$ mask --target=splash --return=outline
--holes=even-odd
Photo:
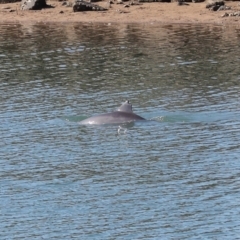
[[[126,134],[127,132],[127,128],[125,128],[121,126],[119,126],[117,131],[119,135],[122,134]]]

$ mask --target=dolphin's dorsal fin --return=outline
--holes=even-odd
[[[128,99],[127,101],[122,104],[117,110],[117,111],[126,112],[132,112],[132,105]]]

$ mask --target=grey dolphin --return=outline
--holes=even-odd
[[[121,105],[116,111],[109,113],[102,114],[94,116],[93,116],[82,121],[80,121],[80,124],[92,124],[96,125],[107,124],[117,124],[133,122],[133,121],[146,120],[140,116],[139,116],[132,111],[132,104],[129,102],[131,101],[127,101]]]

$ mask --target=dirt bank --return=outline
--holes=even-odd
[[[26,21],[35,22],[86,22],[125,23],[125,22],[130,23],[132,22],[137,23],[152,23],[156,22],[161,23],[203,23],[226,24],[240,24],[240,17],[221,17],[226,12],[233,12],[240,11],[240,6],[239,2],[226,2],[226,5],[232,7],[232,9],[227,11],[218,11],[216,12],[210,11],[205,7],[207,3],[188,3],[190,5],[178,6],[176,2],[168,3],[162,3],[158,2],[152,3],[145,3],[138,5],[126,7],[122,4],[112,4],[108,11],[102,12],[73,12],[71,7],[62,6],[63,3],[51,0],[46,2],[55,7],[36,11],[19,11],[20,3],[0,4],[0,23],[13,22],[28,22]],[[97,3],[101,6],[107,7],[109,4],[105,1]]]

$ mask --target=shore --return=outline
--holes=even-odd
[[[209,24],[218,24],[222,25],[229,24],[240,25],[240,17],[222,17],[225,12],[231,13],[232,12],[240,11],[240,3],[236,1],[229,1],[225,2],[226,6],[230,6],[231,10],[218,11],[214,12],[206,8],[206,2],[198,3],[189,3],[189,5],[178,6],[177,2],[165,3],[158,2],[148,3],[144,3],[140,5],[135,5],[128,7],[124,7],[124,4],[111,4],[111,6],[108,10],[103,12],[99,11],[77,12],[73,12],[72,7],[63,6],[61,2],[51,0],[46,3],[54,7],[36,11],[20,11],[20,2],[15,3],[1,4],[0,7],[0,23],[4,23],[45,22],[63,23],[70,22],[76,22],[121,23],[173,23],[202,24],[200,23]],[[106,8],[109,4],[103,1],[95,3]]]

